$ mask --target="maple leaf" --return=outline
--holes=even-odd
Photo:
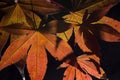
[[[9,1],[0,1],[0,6],[3,6],[0,9],[0,15],[1,13],[0,18],[1,18],[0,25],[1,26],[5,26],[18,23],[22,24],[31,28],[38,28],[40,24],[41,20],[39,17],[41,17],[41,18],[46,16],[50,14],[53,14],[57,12],[61,11],[61,8],[50,2],[46,0],[36,0],[32,1],[32,0],[31,1],[27,0],[28,1],[24,0],[13,0]]]
[[[64,7],[62,8],[67,10],[66,11],[72,12],[79,11],[82,13],[83,13],[87,10],[89,10],[89,14],[90,13],[96,10],[101,8],[110,4],[115,4],[119,3],[119,0],[75,0],[77,1],[71,0],[66,0],[65,2],[60,0],[51,0],[51,2],[58,4],[58,6]]]
[[[87,12],[91,13],[96,10],[100,9],[111,4],[113,5],[117,5],[115,4],[119,3],[119,0],[103,0],[99,1],[99,2],[89,6],[85,8],[80,10],[79,12],[83,14],[85,14],[83,13],[87,10],[90,10]]]
[[[2,1],[7,4],[5,4],[5,7],[4,5],[1,9],[0,8],[1,12],[5,13],[2,17],[0,24],[0,28],[1,30],[3,26],[4,27],[11,25],[10,26],[12,25],[12,28],[18,28],[22,26],[26,26],[24,27],[22,27],[22,29],[27,27],[27,29],[29,29],[38,28],[40,24],[41,20],[39,16],[32,12],[27,10],[22,9],[19,4],[16,3],[16,4],[7,5],[9,4],[8,0],[7,2],[5,1],[6,2]],[[13,34],[7,33],[7,35],[10,35],[10,42],[11,42],[18,38],[20,35],[16,34]],[[7,39],[6,40],[3,41],[6,41],[8,39],[6,38],[8,37],[3,37],[3,39]],[[2,43],[5,44],[5,43],[6,42]],[[9,2],[11,3],[13,2]]]
[[[79,56],[75,59],[72,58],[70,62],[69,60],[69,65],[68,63],[64,63],[60,65],[60,68],[65,68],[66,66],[66,71],[65,69],[63,80],[75,80],[73,79],[80,80],[92,80],[91,76],[89,75],[91,75],[97,78],[101,79],[105,78],[105,74],[101,67],[99,65],[99,58],[95,55],[90,55],[84,54]],[[94,60],[95,59],[97,60]]]
[[[40,33],[39,34],[39,29],[41,30],[44,24],[42,22],[39,16],[34,13],[33,13],[34,11],[38,13],[46,14],[51,13],[58,12],[60,9],[51,3],[48,2],[44,0],[41,0],[40,2],[44,2],[47,4],[39,4],[39,2],[38,0],[37,0],[31,4],[31,2],[27,1],[27,3],[23,0],[19,0],[19,2],[16,2],[16,4],[13,3],[11,6],[7,7],[6,6],[1,9],[0,9],[1,11],[7,13],[2,17],[1,22],[0,29],[5,31],[12,36],[10,38],[11,42],[9,46],[2,57],[0,64],[0,69],[2,69],[21,60],[26,54],[28,54],[27,61],[27,67],[30,74],[31,79],[34,80],[38,79],[42,80],[44,77],[47,67],[47,60],[46,49],[51,52],[52,52],[52,55],[59,60],[61,60],[70,53],[66,54],[65,55],[67,47],[69,47],[67,51],[71,53],[72,50],[67,43],[61,40],[55,36],[53,36],[46,34],[47,38]],[[5,3],[4,2],[9,4],[9,2],[4,1],[1,3]],[[58,40],[59,45],[56,44],[57,40]],[[44,62],[44,65],[43,63],[41,67],[41,62]],[[50,23],[49,26],[55,23]],[[18,70],[21,68],[17,66]],[[52,38],[51,42],[50,40],[49,42],[50,38]],[[36,30],[34,31],[29,31],[31,30]],[[12,50],[14,52],[9,52]],[[32,13],[31,10],[33,11]],[[5,39],[7,38],[2,38]],[[30,60],[33,59],[32,61]],[[19,62],[18,64],[20,65]],[[5,5],[7,5],[6,3]],[[31,64],[32,62],[32,66]],[[45,39],[42,39],[43,38]],[[49,40],[48,39],[49,37]],[[38,40],[35,40],[36,39]],[[32,42],[33,41],[35,42]],[[16,45],[17,44],[19,45]],[[61,49],[58,49],[59,48]],[[62,49],[63,48],[65,49]],[[37,55],[39,56],[36,56]]]
[[[46,48],[51,54],[51,55],[59,60],[61,60],[65,58],[67,56],[72,53],[72,50],[69,45],[65,41],[61,40],[54,35],[50,34],[45,31],[39,30],[41,31],[35,30],[26,30],[19,27],[20,28],[13,28],[15,27],[11,28],[12,24],[11,26],[3,27],[2,30],[4,30],[12,34],[21,34],[22,36],[13,41],[6,50],[0,62],[0,70],[6,67],[7,66],[8,66],[17,62],[22,59],[26,54],[27,56],[27,65],[28,71],[32,80],[38,80],[38,79],[42,80],[44,77],[47,67],[47,59]],[[58,41],[58,45],[57,43]]]
[[[79,12],[72,13],[63,17],[64,18],[66,22],[73,24],[72,28],[73,27],[74,27],[75,37],[75,42],[78,43],[79,47],[85,52],[92,52],[92,53],[97,55],[100,56],[100,48],[97,40],[96,37],[98,37],[98,36],[105,40],[106,38],[111,39],[107,37],[105,37],[108,36],[111,34],[115,36],[114,38],[116,38],[113,40],[117,39],[117,41],[118,41],[120,37],[120,33],[116,30],[110,26],[104,23],[105,24],[101,23],[99,25],[99,23],[98,19],[99,21],[109,10],[112,6],[115,6],[112,4],[110,4],[100,9],[96,10],[91,14],[88,17],[88,11],[86,11],[84,15],[83,15]],[[70,29],[65,32],[61,34],[56,34],[63,39],[69,40],[69,39],[72,34],[72,29]],[[104,37],[104,36],[103,34],[105,34],[107,35]],[[83,16],[83,18],[81,17]],[[97,20],[98,22],[96,22]],[[100,34],[102,35],[99,35]],[[109,35],[108,35],[107,34],[109,34]]]
[[[95,54],[100,55],[100,49],[97,41],[94,35],[89,31],[87,26],[89,25],[80,25],[80,27],[75,25],[71,26],[74,27],[75,37],[75,42],[78,43],[79,47],[85,52],[91,52]],[[65,39],[69,40],[70,36],[72,35],[72,30],[74,29],[70,29],[68,30],[64,33],[60,34],[56,34],[63,39],[67,40]],[[71,21],[70,23],[74,22],[72,23],[74,24],[74,23],[75,18],[80,21],[81,23],[80,19],[78,19],[79,17],[80,16],[73,13],[70,15],[76,15],[72,18],[71,18],[69,16],[70,20],[66,19],[67,21]],[[72,22],[72,19],[74,20]]]
[[[110,8],[114,6],[114,4],[111,4],[103,8],[97,10],[92,13],[88,18],[86,22],[88,23],[92,23],[94,24],[88,25],[90,26],[89,29],[93,32],[95,36],[102,39],[103,40],[113,42],[118,42],[120,38],[120,33],[119,26],[116,25],[119,25],[119,22],[115,20],[114,23],[111,23],[109,24],[103,21],[108,20],[109,21],[112,19],[105,17],[102,16],[106,15]],[[115,38],[112,40],[110,39]],[[94,22],[95,22],[97,23],[93,23]],[[99,21],[97,22],[95,21]],[[94,16],[95,15],[97,16]]]
[[[56,4],[51,3],[50,1],[47,1],[47,0],[10,0],[8,1],[8,0],[5,0],[5,1],[3,0],[3,1],[0,1],[0,5],[3,5],[4,4],[5,6],[9,6],[10,7],[11,5],[19,4],[22,7],[22,9],[30,10],[30,11],[35,11],[36,12],[36,11],[43,14],[54,13],[60,11],[61,8],[57,6],[56,6]],[[5,4],[6,4],[6,5]],[[10,5],[10,6],[9,5]]]
[[[19,0],[18,2],[21,6],[22,7],[28,10],[30,10],[34,11],[38,13],[45,14],[55,13],[61,11],[61,8],[56,5],[58,4],[54,4],[49,1],[45,0],[37,0],[31,1],[33,0],[29,1],[31,0]]]
[[[89,6],[95,4],[99,2],[101,2],[101,0],[96,0],[92,1],[90,0],[78,0],[74,1],[72,0],[66,0],[66,2],[59,0],[50,0],[54,2],[55,1],[59,3],[57,4],[59,4],[68,10],[73,11],[75,11],[80,10]],[[70,5],[65,5],[68,4]]]
[[[75,41],[75,33],[73,29],[72,34],[72,35],[68,41],[68,42],[72,48],[74,52],[74,54],[72,54],[66,57],[64,60],[63,64],[59,65],[61,66],[57,68],[66,67],[66,69],[64,73],[64,77],[63,80],[75,80],[73,79],[80,80],[92,80],[92,77],[89,75],[91,75],[95,77],[100,79],[105,78],[106,78],[105,73],[101,67],[100,66],[100,60],[99,56],[96,56],[96,54],[88,52],[84,52],[81,48],[82,47],[78,47],[78,45]]]
[[[11,42],[1,59],[0,64],[0,70],[12,64],[16,64],[17,67],[20,72],[22,70],[21,74],[24,74],[24,68],[26,63],[27,67],[31,80],[43,80],[44,77],[46,72],[48,62],[46,50],[50,52],[51,55],[55,58],[60,61],[62,61],[66,60],[64,65],[62,65],[62,67],[67,65],[67,68],[65,72],[66,77],[62,79],[67,80],[74,80],[74,78],[78,79],[79,80],[92,80],[92,78],[88,75],[90,74],[95,77],[99,78],[103,77],[104,73],[104,71],[100,68],[98,64],[100,64],[98,56],[94,55],[95,54],[99,55],[100,50],[99,47],[98,43],[95,37],[100,34],[101,39],[104,32],[106,35],[106,32],[112,34],[118,39],[120,38],[119,36],[119,32],[118,32],[109,26],[108,25],[100,24],[92,23],[101,19],[109,10],[118,0],[110,1],[110,3],[112,3],[101,9],[96,10],[91,14],[89,15],[87,11],[86,12],[83,16],[83,18],[81,17],[79,12],[70,12],[71,14],[64,18],[66,20],[57,20],[47,21],[49,14],[51,17],[51,14],[57,13],[61,10],[61,6],[57,3],[53,4],[51,0],[33,0],[35,1],[29,0],[5,0],[7,1],[2,0],[1,2],[0,0],[0,6],[2,6],[0,9],[0,15],[1,20],[0,25],[0,30],[1,36],[0,34],[1,41],[0,45],[1,51],[4,46],[7,40],[9,35],[10,35],[10,40]],[[66,59],[66,58],[70,56],[73,51],[68,43],[62,40],[55,35],[52,34],[60,33],[63,32],[64,36],[65,36],[64,39],[70,40],[69,39],[72,34],[72,32],[75,32],[75,42],[74,44],[78,43],[79,46],[85,53],[88,52],[92,54],[86,55],[82,55],[78,57],[73,56],[72,58]],[[73,4],[73,11],[75,11],[81,9],[80,5],[88,3],[92,1],[88,0],[84,1],[82,0],[77,0],[75,1],[80,3],[77,6]],[[96,31],[96,26],[100,26],[102,28],[97,28],[97,30]],[[81,7],[84,8],[92,4],[89,4],[86,6]],[[95,33],[100,30],[99,34]],[[69,73],[72,76],[70,77],[69,78]],[[94,14],[98,14],[95,17]],[[111,30],[109,31],[105,30],[107,29]],[[69,72],[69,70],[72,70],[72,72]],[[23,58],[26,57],[25,61]],[[106,1],[108,0],[104,0],[102,1]],[[55,6],[59,5],[59,7]],[[52,17],[54,17],[53,14]],[[71,29],[69,28],[72,27]],[[20,61],[23,60],[22,62]]]
[[[38,27],[40,23],[41,19],[35,14],[29,11],[23,9],[18,5],[20,4],[16,4],[10,7],[9,7],[5,8],[7,7],[0,9],[5,12],[5,14],[2,18],[0,24],[1,26],[5,26],[13,24],[17,24],[17,23],[25,25],[29,27],[34,26],[35,26],[36,23],[36,27]],[[34,14],[34,19],[33,17]],[[35,23],[34,21],[35,19]]]
[[[120,27],[119,29],[120,25],[119,27],[120,22],[116,20],[106,17],[104,17],[99,21],[98,22],[100,23],[94,24],[91,26],[91,30],[95,35],[96,37],[105,41],[110,42],[120,42]],[[104,23],[106,24],[103,24]]]
[[[40,14],[49,15],[47,14],[52,13],[60,11],[60,8],[58,7],[54,4],[45,0],[36,0],[35,2],[35,0],[31,2],[32,1],[21,0],[17,1],[19,0],[13,0],[9,1],[8,0],[4,1],[0,1],[0,5],[2,6],[0,9],[1,19],[0,26],[7,26],[13,24],[21,24],[29,28],[30,29],[38,29],[40,25],[40,23],[42,23],[40,18],[42,16],[40,15],[41,16],[39,18],[39,14]],[[15,38],[16,37],[17,39],[18,35],[13,35],[12,33],[11,37],[12,36],[11,40],[12,42]],[[35,11],[32,9],[35,8]],[[46,21],[41,20],[44,22]],[[44,24],[43,22],[42,26]]]

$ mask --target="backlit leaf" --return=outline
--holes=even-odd
[[[13,34],[18,33],[16,34],[21,34],[22,35],[21,36],[12,42],[7,49],[2,57],[1,61],[0,62],[0,70],[8,66],[17,62],[22,59],[25,55],[29,55],[27,57],[27,65],[28,71],[32,80],[40,79],[42,80],[44,77],[46,72],[47,66],[47,58],[46,49],[50,52],[52,56],[58,60],[62,60],[67,56],[72,53],[72,49],[71,48],[67,43],[67,42],[64,41],[54,35],[41,31],[40,32],[35,30],[30,30],[20,29],[21,28],[14,30],[14,28],[9,28],[9,26],[8,25],[8,29],[4,27],[3,27],[4,29],[2,30],[8,31],[8,32]],[[22,33],[23,30],[23,35]],[[25,30],[25,33],[24,31]]]
[[[64,74],[64,76],[63,80],[74,80],[75,74],[75,69],[71,66],[67,68]]]
[[[120,42],[120,25],[119,27],[120,22],[116,20],[106,17],[103,17],[99,22],[98,24],[91,25],[95,27],[91,27],[91,30],[93,30],[93,32],[96,36],[97,37],[105,41],[112,42]],[[97,31],[99,32],[96,32]]]
[[[15,64],[21,75],[22,75],[23,79],[25,79],[24,70],[25,66],[26,66],[31,80],[44,80],[45,75],[48,67],[49,61],[47,54],[49,53],[54,59],[55,57],[56,62],[59,61],[64,63],[60,65],[60,67],[65,67],[66,69],[64,73],[64,75],[63,80],[92,80],[92,76],[93,76],[99,79],[106,79],[105,73],[101,67],[100,66],[100,48],[98,42],[96,38],[99,38],[103,40],[112,42],[116,42],[120,41],[120,34],[119,21],[114,20],[105,16],[110,9],[120,1],[118,0],[68,0],[64,1],[60,0],[1,0],[0,3],[0,52],[3,52],[1,57],[0,64],[0,70],[1,70],[13,64]],[[11,41],[9,42],[11,43],[7,44],[7,48],[4,52],[2,51],[5,47],[7,41]],[[64,5],[63,1],[64,2],[70,5]]]
[[[98,65],[100,64],[98,63],[92,59],[91,56],[93,56],[94,56],[94,60],[95,59],[99,62],[99,61],[98,57],[94,55],[90,55],[90,56],[88,55],[84,55],[86,54],[79,56],[75,59],[78,61],[74,62],[76,64],[71,64],[71,61],[69,64],[65,63],[61,64],[60,67],[65,67],[66,66],[67,67],[64,73],[64,77],[63,80],[75,80],[73,79],[80,80],[92,80],[91,76],[89,75],[95,76],[97,78],[102,79],[106,77],[104,76],[105,74],[101,67]]]
[[[3,15],[3,17],[0,24],[1,26],[5,26],[18,23],[21,24],[28,26],[29,27],[34,26],[36,25],[33,25],[32,23],[36,24],[37,27],[38,25],[39,27],[40,19],[37,15],[34,14],[34,18],[37,23],[38,24],[34,23],[34,22],[33,18],[33,13],[26,11],[26,14],[24,11],[19,5],[20,4],[17,4],[12,7],[8,7],[5,11],[7,11],[5,15],[4,17]],[[32,17],[30,17],[31,15]],[[32,20],[30,19],[32,18]],[[31,23],[32,25],[30,25]],[[4,8],[3,9],[4,11]]]
[[[82,19],[78,17],[80,17],[82,17],[76,14],[72,13],[71,15],[73,16],[67,18],[70,19],[66,21],[70,22],[68,21],[71,20],[70,23],[72,23],[72,18],[70,18],[74,16],[74,19],[73,20],[77,17],[76,21],[75,22],[76,22],[74,26],[73,24],[74,28],[75,36],[75,42],[78,43],[79,47],[85,52],[90,52],[94,53],[98,55],[100,55],[100,49],[97,41],[94,35],[90,32],[88,28],[89,26],[90,25],[86,25],[83,23],[81,24],[80,20],[77,20],[79,19],[77,18]],[[66,33],[62,35],[65,35],[66,35],[68,39],[69,39],[72,33],[72,32],[73,31],[69,30],[65,32]],[[73,23],[74,24],[74,20]],[[62,37],[64,36],[60,36]],[[58,35],[59,37],[59,34]],[[93,42],[95,43],[92,43]]]
[[[95,57],[93,54],[94,58],[94,59],[92,59],[92,58],[88,56],[88,60],[86,56],[88,55],[82,55],[84,56],[80,56],[76,59],[78,60],[78,64],[83,68],[90,74],[93,76],[94,76],[100,79],[101,78],[104,76],[104,71],[103,71],[101,67],[100,69],[100,65],[95,61],[93,60],[95,59],[99,57]],[[82,58],[81,59],[81,57],[82,57]],[[84,61],[84,59],[85,59],[85,60]]]
[[[109,38],[113,35],[112,39],[113,38],[114,38],[113,41],[119,41],[120,37],[120,35],[119,31],[115,30],[114,28],[115,26],[107,26],[108,24],[102,21],[101,17],[102,18],[104,16],[113,5],[112,6],[111,4],[99,10],[97,10],[95,11],[96,15],[95,15],[93,11],[93,13],[89,15],[90,14],[86,13],[83,16],[83,20],[81,17],[82,17],[82,14],[79,12],[72,13],[68,15],[67,15],[64,17],[66,22],[73,24],[74,28],[75,36],[75,42],[78,43],[79,47],[85,52],[91,52],[100,56],[100,48],[97,40],[96,37],[98,37],[104,40],[106,39],[107,41],[112,38]],[[72,31],[71,30],[67,30],[67,31],[61,34],[59,34],[57,35],[61,37],[61,38],[69,40],[70,36],[72,35]],[[101,22],[101,27],[99,23],[99,25],[96,25],[100,22]],[[95,21],[97,21],[99,22],[92,23],[90,23]],[[113,23],[109,23],[109,25],[112,24]],[[102,24],[106,24],[107,25],[102,25]],[[98,21],[100,18],[101,20],[99,21]],[[80,21],[84,20],[83,21],[83,22]],[[65,38],[64,36],[65,34]]]
[[[27,53],[28,52],[27,49],[29,49],[30,46],[28,45],[22,45],[30,36],[31,35],[27,36],[25,35],[16,40],[12,43],[10,45],[6,51],[5,51],[4,55],[3,55],[1,60],[0,63],[1,67],[0,65],[0,70],[7,66],[11,64],[13,64],[17,62],[24,57]],[[16,44],[17,42],[17,46]],[[20,46],[21,46],[21,47],[20,48]]]

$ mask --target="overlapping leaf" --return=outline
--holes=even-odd
[[[63,7],[67,10],[74,12],[76,11],[80,11],[82,13],[86,12],[85,11],[85,10],[89,10],[89,14],[90,13],[96,10],[101,8],[110,4],[115,4],[119,2],[120,2],[119,0],[75,0],[77,1],[71,0],[66,0],[65,2],[61,0],[50,0],[54,2],[55,1],[60,4],[62,4],[57,6],[62,6]]]
[[[47,58],[46,49],[50,52],[52,56],[53,56],[59,60],[61,60],[65,58],[67,56],[72,53],[72,50],[69,45],[65,41],[61,40],[54,35],[48,34],[50,33],[36,31],[32,30],[19,29],[19,28],[15,30],[13,27],[13,29],[8,27],[9,28],[3,29],[6,31],[11,33],[24,34],[26,34],[22,36],[17,39],[11,43],[7,49],[2,57],[0,64],[0,69],[2,69],[9,65],[13,64],[17,62],[21,59],[26,55],[28,55],[27,58],[27,66],[30,76],[32,80],[40,79],[42,80],[45,74],[47,66]]]
[[[17,24],[17,23],[25,25],[29,27],[34,26],[36,24],[35,28],[36,27],[39,26],[41,20],[40,19],[37,15],[31,12],[26,10],[25,12],[23,9],[18,5],[20,4],[17,4],[11,7],[4,8],[1,10],[5,11],[6,14],[2,17],[0,24],[1,26],[5,26],[13,24]],[[36,23],[34,23],[34,19],[35,20]],[[34,18],[33,17],[34,14]]]
[[[119,27],[120,22],[116,20],[106,17],[104,17],[98,22],[100,23],[92,25],[91,29],[96,36],[97,37],[105,41],[112,42],[120,42],[120,25]],[[103,24],[104,23],[106,24]]]
[[[79,13],[81,12],[70,13],[72,14],[64,16],[65,20],[66,21],[72,24],[73,24],[75,35],[76,44],[77,42],[79,46],[84,52],[91,52],[95,54],[100,55],[100,48],[97,41],[96,37],[98,37],[98,34],[100,38],[104,40],[109,39],[108,36],[110,37],[110,35],[113,35],[114,37],[114,41],[119,41],[120,35],[119,31],[118,31],[113,28],[115,26],[109,26],[107,23],[106,25],[103,21],[100,25],[99,23],[100,21],[97,20],[99,20],[106,14],[113,5],[111,4],[107,6],[100,9],[96,10],[91,14],[88,16],[87,10],[86,12],[83,16],[83,17],[82,19],[82,14]],[[61,34],[59,34],[57,35],[64,39],[69,39],[72,34],[72,29],[69,30]],[[97,23],[92,23],[95,22],[96,22]],[[97,21],[99,22],[97,22],[95,21]],[[107,36],[104,36],[105,35]]]
[[[38,12],[42,14],[55,13],[61,10],[61,8],[57,6],[55,5],[57,4],[54,4],[46,0],[2,0],[1,2],[0,0],[0,5],[10,6],[8,5],[11,4],[12,5],[13,3],[13,5],[17,3],[23,8],[21,9],[24,9],[32,11]]]
[[[99,3],[97,2],[102,2],[102,0],[93,0],[95,1],[87,0],[75,0],[77,1],[71,0],[66,0],[66,2],[59,0],[53,0],[51,1],[55,1],[61,4],[62,6],[71,11],[75,11],[83,9],[94,4]],[[67,4],[69,5],[66,5]]]
[[[63,80],[75,80],[73,79],[80,80],[92,80],[91,76],[90,75],[94,76],[95,77],[100,79],[105,78],[106,78],[105,75],[105,73],[100,66],[100,59],[97,55],[96,57],[96,54],[89,52],[89,53],[82,51],[85,49],[81,49],[81,47],[80,45],[78,49],[77,45],[78,46],[76,42],[75,41],[76,37],[75,39],[76,36],[74,35],[77,33],[73,32],[76,30],[72,30],[72,35],[69,40],[68,43],[70,44],[74,51],[74,54],[72,54],[68,56],[63,60],[65,60],[64,63],[59,67],[67,67],[64,73],[64,77]],[[72,44],[71,42],[72,40]]]
[[[63,80],[75,80],[73,79],[80,80],[92,80],[91,76],[90,75],[94,76],[100,79],[101,79],[105,78],[104,74],[106,74],[104,72],[97,62],[99,62],[99,58],[97,56],[93,55],[88,55],[84,54],[84,55],[79,56],[75,59],[77,60],[70,60],[73,62],[69,62],[73,64],[70,64],[64,63],[59,66],[62,67],[67,67],[64,73],[64,77]],[[97,60],[94,60],[95,59]]]
[[[18,23],[23,24],[30,27],[32,26],[32,28],[38,28],[40,24],[40,20],[41,21],[39,17],[40,15],[40,17],[43,16],[50,14],[51,14],[61,11],[61,8],[50,2],[46,0],[37,0],[31,1],[33,0],[26,0],[28,1],[24,0],[13,0],[11,1],[0,1],[0,5],[2,6],[0,9],[1,19],[2,17],[0,24],[2,26],[13,24]]]
[[[75,42],[78,43],[79,47],[85,52],[92,52],[96,54],[100,54],[100,49],[97,41],[94,35],[89,31],[88,26],[89,25],[80,25],[80,27],[78,26],[76,26],[76,24],[72,27],[74,27],[75,37]],[[73,13],[71,14],[73,18],[68,17],[71,19],[66,21],[70,21],[71,24],[72,22],[72,18],[73,20],[73,24],[75,19],[77,16],[77,21],[79,19],[80,22],[81,22],[80,18],[82,17],[79,18],[79,16],[80,15],[77,15]],[[65,35],[67,36],[68,40],[72,34],[72,29],[71,29],[67,31],[66,30]],[[64,37],[65,40],[64,33],[61,34],[58,34],[58,37],[59,35],[62,39]],[[78,21],[77,23],[79,23]]]
[[[35,14],[36,13],[41,15],[42,14],[47,14],[56,12],[60,11],[60,8],[57,7],[51,3],[44,0],[39,1],[37,0],[32,2],[33,3],[32,5],[30,1],[19,0],[19,2],[11,4],[13,2],[6,1],[2,1],[0,4],[3,7],[0,9],[2,13],[5,13],[5,15],[3,15],[0,23],[0,30],[3,31],[4,31],[11,35],[11,39],[10,37],[11,42],[9,46],[6,50],[0,62],[0,70],[12,64],[14,64],[19,61],[25,56],[27,55],[27,66],[29,74],[30,74],[31,80],[41,80],[43,79],[46,72],[47,66],[47,59],[46,48],[56,59],[60,60],[64,59],[66,56],[72,53],[72,50],[68,44],[64,41],[55,36],[45,32],[44,31],[43,29],[44,25],[43,23],[40,23],[41,21],[40,17]],[[6,35],[2,36],[1,35],[1,40],[7,40],[5,36]],[[1,43],[1,50],[4,45],[5,43],[5,41],[3,45],[3,43]],[[53,24],[54,23],[50,24],[48,23],[49,26]],[[0,33],[3,35],[4,32]],[[44,4],[40,2],[45,2]],[[18,64],[20,65],[19,62]],[[67,53],[66,51],[67,49]],[[45,25],[46,27],[46,24]],[[42,33],[44,34],[41,34]]]
[[[45,18],[44,22],[44,17],[49,14],[57,13],[61,10],[61,6],[58,4],[53,4],[51,0],[5,0],[7,1],[2,0],[1,2],[0,0],[0,16],[1,20],[0,25],[0,52],[4,46],[5,45],[9,35],[10,35],[10,38],[11,42],[9,46],[2,57],[0,63],[0,70],[1,70],[6,67],[17,62],[20,66],[19,61],[26,57],[26,62],[28,71],[30,75],[31,80],[43,80],[44,77],[46,72],[48,60],[47,62],[47,55],[46,50],[48,50],[53,57],[60,61],[66,61],[60,66],[62,67],[67,66],[67,68],[64,74],[66,76],[62,79],[65,80],[74,80],[75,78],[78,80],[91,80],[93,79],[89,76],[91,75],[96,77],[100,79],[104,76],[104,71],[100,68],[99,63],[100,65],[99,59],[97,55],[95,54],[100,55],[100,49],[97,41],[95,37],[99,37],[104,40],[109,41],[112,39],[109,36],[113,35],[111,37],[116,39],[112,40],[113,41],[119,41],[120,39],[120,30],[118,25],[119,23],[117,20],[115,24],[107,23],[109,24],[101,24],[107,19],[112,20],[106,17],[102,18],[109,10],[112,6],[118,2],[120,1],[118,0],[109,0],[111,1],[105,0],[100,1],[98,0],[94,1],[86,0],[87,1],[82,0],[70,1],[72,3],[71,7],[72,7],[71,11],[76,11],[85,8],[91,10],[82,15],[81,13],[85,11],[85,10],[78,12],[70,12],[70,14],[65,16],[64,19],[66,20],[53,20],[49,22],[48,23]],[[73,51],[68,43],[62,40],[55,35],[52,35],[58,33],[60,33],[63,32],[61,36],[61,34],[56,34],[59,36],[63,39],[68,41],[70,38],[73,32],[75,33],[75,44],[77,43],[84,53],[88,52],[92,54],[82,55],[78,56],[77,59],[74,55],[72,58],[66,59],[67,58],[71,55],[73,55]],[[103,3],[104,2],[106,3],[101,6],[108,5],[103,8],[99,8],[95,7]],[[97,4],[93,6],[88,8],[85,7],[87,7],[93,4],[93,2]],[[91,14],[87,13],[93,11],[93,7],[94,7],[95,11]],[[117,27],[113,27],[117,25]],[[89,3],[91,4],[86,4]],[[59,7],[56,6],[58,5]]]
[[[61,8],[57,6],[57,5],[50,2],[46,0],[20,0],[17,2],[21,5],[20,6],[27,10],[30,10],[31,12],[31,10],[38,13],[45,14],[50,14],[53,13],[51,14],[61,11]]]

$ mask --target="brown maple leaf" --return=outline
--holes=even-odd
[[[49,14],[52,13],[52,14],[60,11],[61,9],[54,4],[49,2],[45,0],[36,0],[32,1],[32,0],[31,1],[29,0],[25,1],[27,0],[17,0],[19,1],[15,3],[14,1],[9,2],[3,1],[1,2],[0,0],[0,4],[2,7],[0,8],[1,18],[2,16],[1,23],[0,25],[4,25],[2,26],[18,23],[19,23],[29,26],[27,25],[31,26],[38,27],[40,22],[39,16],[44,16]]]
[[[65,10],[70,12],[73,11],[71,12],[80,11],[82,13],[83,13],[87,10],[89,10],[89,14],[90,13],[96,10],[101,8],[110,4],[114,4],[119,3],[119,0],[75,0],[77,1],[71,0],[66,0],[65,2],[60,0],[49,0],[52,2],[58,4],[58,6],[64,7],[62,8],[65,9]]]
[[[2,6],[2,8],[6,8],[10,9],[10,7],[16,5],[14,4],[19,4],[22,8],[23,9],[36,12],[43,14],[55,13],[61,10],[61,8],[57,6],[57,5],[50,2],[51,1],[43,0],[8,0],[10,1],[6,0],[1,0],[0,2],[0,6]]]

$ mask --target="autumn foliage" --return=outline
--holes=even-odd
[[[119,27],[120,22],[118,21],[105,16],[110,9],[120,1],[118,0],[68,0],[62,1],[58,0],[1,0],[0,3],[0,59],[1,57],[0,64],[0,70],[2,70],[7,67],[13,64],[17,67],[23,78],[24,78],[24,69],[26,65],[31,80],[44,80],[44,78],[46,74],[48,66],[48,54],[52,55],[53,58],[57,61],[61,63],[56,69],[57,70],[62,68],[66,68],[63,74],[63,80],[92,80],[92,76],[93,76],[99,79],[107,79],[107,78],[104,71],[101,67],[100,64],[101,51],[97,38],[99,38],[106,41],[113,42],[119,42],[120,40],[120,25]],[[3,53],[3,48],[4,48],[8,41],[10,41],[10,43],[4,52]],[[69,3],[69,6],[65,5]]]

